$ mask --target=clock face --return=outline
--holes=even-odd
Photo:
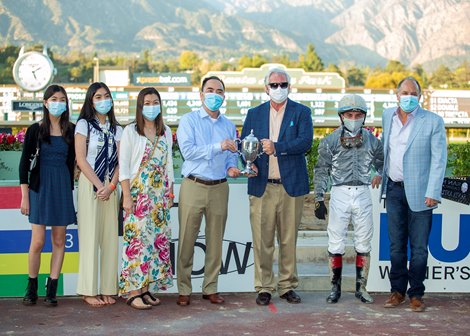
[[[28,91],[39,91],[45,88],[49,83],[52,80],[54,68],[52,63],[48,56],[38,52],[32,51],[33,52],[28,52],[20,56],[14,64],[13,71],[14,80],[19,86]]]

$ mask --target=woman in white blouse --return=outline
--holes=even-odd
[[[119,143],[122,133],[122,127],[118,125],[114,113],[113,102],[109,88],[103,82],[97,82],[90,85],[87,91],[86,95],[75,130],[75,147],[77,164],[81,170],[78,185],[78,205],[79,263],[77,293],[83,296],[83,301],[92,306],[100,306],[117,302],[112,296],[117,294],[118,238],[118,196],[115,190],[119,175],[118,158]],[[98,283],[98,273],[100,278]]]
[[[124,129],[120,147],[120,154],[119,158],[120,174],[119,178],[123,192],[123,206],[125,213],[124,221],[123,238],[122,268],[119,281],[119,295],[127,298],[127,304],[136,309],[149,309],[159,304],[160,300],[153,295],[156,291],[165,290],[173,285],[173,274],[170,258],[170,249],[171,233],[169,225],[170,215],[170,209],[173,204],[173,184],[174,180],[172,154],[172,136],[171,129],[163,123],[161,97],[156,88],[146,88],[140,91],[137,99],[136,120]]]

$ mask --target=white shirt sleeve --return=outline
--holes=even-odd
[[[80,134],[86,137],[88,136],[88,122],[84,119],[80,119],[77,123],[75,129],[75,134]]]

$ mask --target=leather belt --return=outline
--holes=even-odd
[[[394,181],[390,178],[388,178],[389,183],[391,183],[399,186],[403,188],[404,188],[404,183],[405,182],[401,181],[396,182]]]
[[[277,184],[282,184],[282,183],[281,179],[268,179],[267,181],[268,183]]]
[[[187,178],[194,181],[195,182],[210,186],[216,185],[227,182],[227,179],[225,178],[217,180],[206,180],[199,178],[196,177],[192,175],[188,175]]]

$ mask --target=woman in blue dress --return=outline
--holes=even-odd
[[[74,186],[73,175],[75,159],[74,140],[74,126],[69,120],[69,110],[67,94],[63,87],[56,85],[51,85],[45,91],[43,101],[43,118],[39,123],[35,123],[27,129],[19,170],[22,197],[21,202],[21,214],[28,215],[32,230],[31,240],[28,258],[28,270],[29,276],[27,289],[22,303],[26,305],[34,305],[37,301],[38,276],[40,265],[41,252],[45,242],[46,226],[51,227],[52,253],[50,268],[50,276],[47,278],[45,304],[51,306],[57,306],[56,293],[64,256],[67,225],[76,223],[76,216],[73,201],[72,191]],[[36,152],[39,148],[39,157],[34,168],[30,169],[30,159]]]

